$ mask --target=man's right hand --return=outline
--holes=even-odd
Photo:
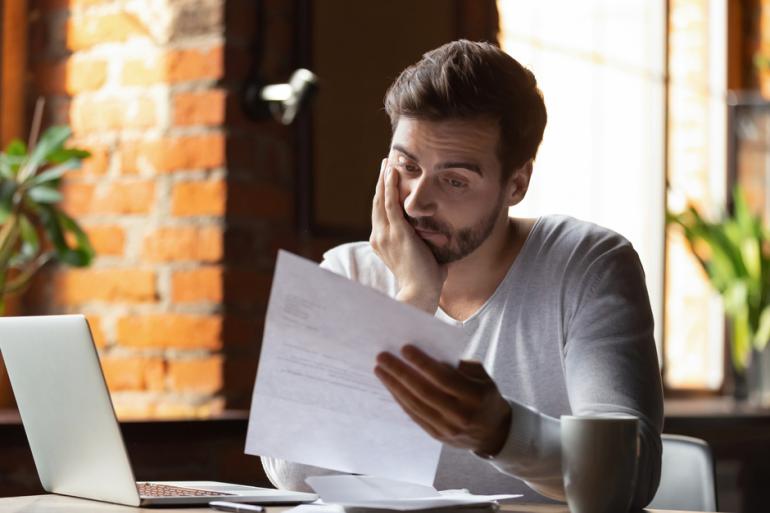
[[[399,175],[385,158],[382,162],[373,202],[371,244],[373,249],[396,277],[399,288],[397,299],[421,309],[431,314],[435,313],[438,307],[441,292],[447,273],[445,266],[439,265],[429,248],[409,223],[404,216],[399,196]]]

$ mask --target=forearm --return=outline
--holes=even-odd
[[[533,490],[550,499],[565,501],[565,496],[561,466],[560,420],[509,400],[512,410],[511,424],[508,437],[501,451],[489,462],[500,471],[525,481]],[[660,438],[658,432],[649,421],[642,416],[640,420],[640,453],[638,462],[636,486],[632,505],[639,509],[645,507],[652,499],[657,488],[659,477]],[[604,411],[592,412],[599,415],[628,414],[640,417],[639,412],[629,411],[622,407],[612,407]]]
[[[507,439],[501,450],[490,462],[497,470],[523,480],[533,489],[544,496],[556,500],[564,500],[563,482],[561,472],[560,425],[559,420],[522,405],[512,400],[508,400],[511,407],[511,422]]]

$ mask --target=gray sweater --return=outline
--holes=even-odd
[[[463,322],[454,320],[439,308],[436,317],[464,328],[471,339],[464,357],[481,360],[514,410],[507,442],[495,459],[485,460],[468,451],[443,446],[435,483],[437,489],[466,488],[475,493],[522,493],[529,502],[549,501],[542,496],[563,497],[560,459],[559,415],[606,415],[629,414],[641,419],[641,446],[634,507],[645,507],[653,497],[659,483],[663,414],[661,381],[653,335],[653,320],[641,265],[632,244],[618,234],[598,226],[563,216],[546,216],[536,221],[521,251],[495,292],[477,312]],[[396,279],[367,243],[351,243],[326,252],[322,266],[394,297],[398,291]],[[331,471],[264,457],[262,462],[270,479],[278,488],[307,489],[304,477]]]

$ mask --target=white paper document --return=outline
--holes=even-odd
[[[442,444],[430,437],[404,413],[373,373],[377,353],[388,350],[396,355],[404,344],[411,342],[433,357],[454,364],[458,362],[467,342],[462,330],[366,287],[319,267],[314,263],[281,250],[278,257],[265,324],[259,366],[252,400],[245,452],[353,473],[368,474],[428,485],[433,483]]]
[[[503,494],[497,495],[475,495],[463,490],[438,491],[431,486],[426,486],[369,476],[334,475],[336,476],[310,476],[305,480],[319,496],[324,503],[340,505],[347,509],[355,508],[376,510],[383,509],[398,511],[407,511],[477,505],[490,505],[497,501],[518,498],[522,495]]]

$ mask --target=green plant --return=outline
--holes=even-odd
[[[698,210],[691,206],[679,214],[667,213],[667,221],[682,227],[685,236],[693,252],[708,276],[710,283],[723,299],[725,310],[730,321],[732,335],[731,344],[732,361],[737,372],[743,372],[747,367],[752,348],[758,351],[764,350],[770,338],[770,233],[758,216],[751,213],[744,194],[739,186],[733,191],[734,203],[734,213],[716,222],[710,222],[703,217]]]
[[[91,155],[87,152],[76,148],[65,148],[64,144],[72,133],[68,127],[55,126],[46,130],[34,147],[28,150],[27,146],[19,140],[12,141],[0,155],[0,315],[4,310],[7,295],[22,292],[28,285],[34,274],[48,262],[55,259],[72,266],[87,266],[92,262],[94,252],[87,236],[77,223],[57,206],[62,197],[59,189],[61,178],[67,171],[80,167],[82,160]]]

